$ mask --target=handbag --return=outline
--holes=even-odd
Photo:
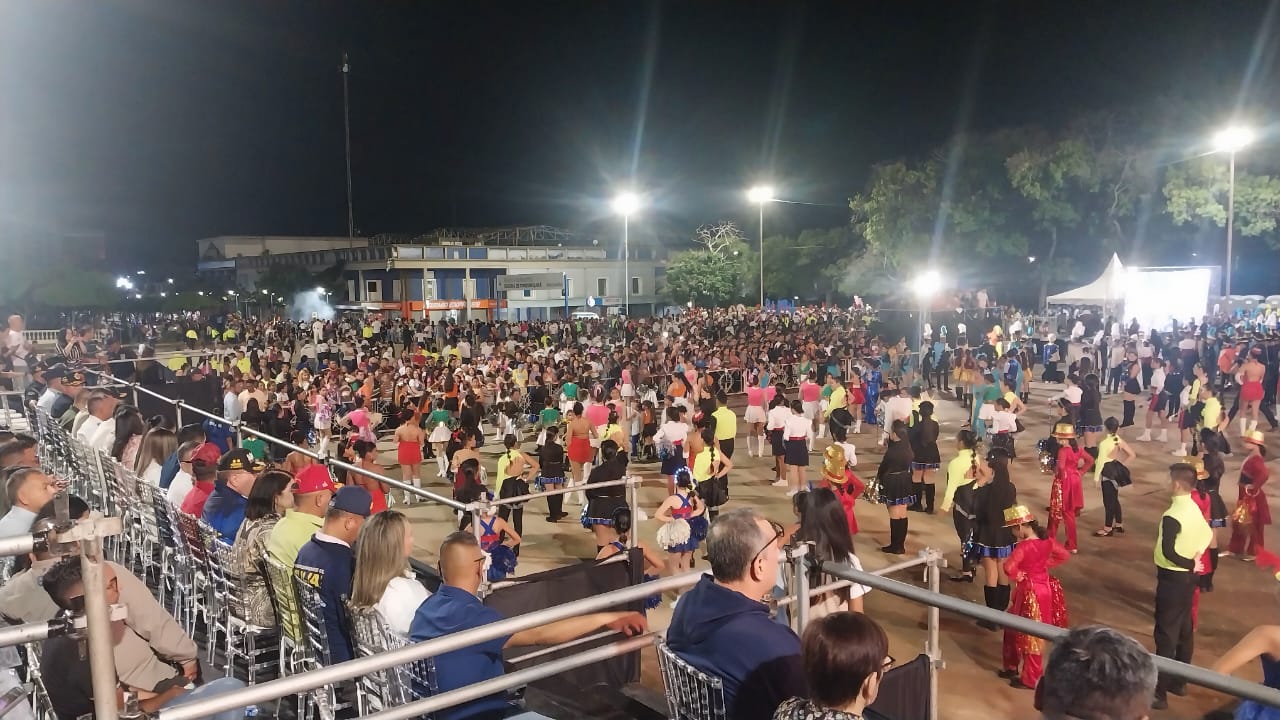
[[[708,507],[714,508],[718,507],[726,502],[727,498],[722,488],[715,478],[713,478],[697,483],[696,490],[698,495]]]

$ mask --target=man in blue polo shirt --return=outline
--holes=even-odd
[[[236,448],[221,456],[218,463],[218,472],[215,486],[203,508],[202,517],[217,533],[224,542],[233,543],[240,527],[243,523],[247,499],[258,474],[265,468],[264,464],[254,458],[252,454],[241,448]]]
[[[504,620],[502,615],[483,604],[476,594],[484,575],[485,554],[472,533],[456,532],[447,537],[440,549],[440,569],[444,584],[419,606],[411,625],[410,637],[415,642],[433,639]],[[564,620],[473,645],[465,649],[435,656],[437,691],[442,693],[501,676],[503,672],[503,648],[537,645],[555,645],[578,638],[606,627],[627,635],[638,634],[646,629],[645,616],[636,612],[601,612]],[[504,718],[543,718],[535,713],[523,713],[509,704],[501,692],[439,712],[436,716],[441,720],[498,720]]]
[[[348,633],[342,598],[351,596],[354,565],[354,555],[351,547],[370,512],[372,500],[369,491],[357,486],[347,486],[337,491],[330,502],[323,526],[298,552],[295,569],[316,571],[311,584],[317,586],[325,603],[324,616],[332,663],[345,662],[353,657],[352,643]]]

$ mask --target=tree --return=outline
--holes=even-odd
[[[121,296],[120,290],[115,287],[115,278],[104,272],[89,270],[80,270],[67,275],[49,273],[32,288],[31,298],[34,304],[57,309],[95,309],[113,307],[119,303]]]
[[[705,249],[684,251],[675,255],[668,264],[666,273],[667,283],[666,293],[672,301],[683,304],[690,301],[702,305],[719,306],[740,300],[747,295],[747,279],[752,276],[747,259],[755,255],[749,250],[740,231],[732,221],[698,227],[694,241]]]
[[[1176,225],[1207,222],[1222,228],[1226,223],[1229,183],[1229,166],[1226,158],[1219,156],[1207,156],[1172,165],[1166,172],[1162,191],[1166,201],[1165,211]],[[1242,237],[1264,237],[1272,248],[1280,249],[1280,236],[1276,232],[1280,214],[1280,177],[1243,172],[1236,167],[1233,231]]]
[[[796,237],[778,235],[765,238],[764,249],[766,294],[774,297],[830,300],[833,293],[839,291],[846,266],[859,250],[860,240],[848,226],[834,228],[802,230]],[[750,275],[758,283],[758,269]]]

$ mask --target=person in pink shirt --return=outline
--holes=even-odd
[[[592,389],[591,402],[584,410],[584,417],[590,422],[591,426],[597,428],[607,424],[610,408],[604,401],[602,388],[598,386]]]
[[[759,455],[764,458],[764,449],[765,445],[764,428],[767,414],[764,388],[748,386],[746,390],[747,405],[744,415],[744,421],[748,426],[746,441],[749,458]],[[753,450],[753,440],[756,446]]]

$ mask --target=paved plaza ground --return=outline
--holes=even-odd
[[[1122,490],[1126,535],[1096,539],[1091,533],[1102,525],[1101,493],[1085,478],[1086,508],[1080,520],[1080,553],[1056,571],[1066,590],[1071,624],[1102,623],[1126,632],[1150,648],[1155,579],[1152,556],[1157,520],[1168,504],[1167,470],[1173,448],[1154,443],[1131,443],[1140,456],[1133,466],[1134,485]],[[942,613],[942,649],[946,667],[940,674],[942,718],[949,720],[1030,717],[1032,692],[1013,689],[994,675],[1000,667],[1001,635],[977,628],[970,620]],[[1254,625],[1280,622],[1275,580],[1252,564],[1225,558],[1217,575],[1215,592],[1202,597],[1194,663],[1207,667]],[[565,506],[572,517],[558,524],[547,524],[541,500],[526,506],[524,540],[519,573],[530,573],[593,557],[594,538],[575,521],[578,505]],[[1034,443],[1048,434],[1048,400],[1058,389],[1040,384],[1034,388],[1013,472],[1020,500],[1043,518],[1051,477],[1038,472]],[[740,431],[734,461],[730,507],[748,503],[779,522],[791,522],[790,501],[779,488],[769,487],[773,477],[771,459],[748,458]],[[924,649],[926,607],[875,591],[866,600],[866,612],[886,627],[891,637],[891,655],[905,660]],[[855,538],[855,550],[869,571],[902,559],[882,554],[878,548],[889,540],[885,507],[859,501],[856,511],[861,532]],[[911,514],[908,550],[913,552],[930,546],[944,550],[951,564],[959,563],[959,546],[949,514]],[[416,557],[433,565],[440,540],[457,525],[446,508],[418,504],[406,508],[415,525]],[[1171,697],[1169,710],[1152,715],[1161,718],[1198,718],[1230,704],[1230,698],[1192,686],[1186,698]],[[637,523],[639,538],[652,544],[659,523],[651,517],[665,496],[665,484],[656,465],[636,468],[645,479],[640,502],[649,519]],[[966,415],[953,400],[937,401],[944,464],[954,453],[952,441]],[[878,430],[867,428],[852,440],[859,449],[858,474],[872,477],[880,457],[874,450]],[[943,581],[943,592],[981,604],[983,586]],[[1232,508],[1242,456],[1228,457],[1223,497]],[[644,664],[644,684],[660,690],[661,682],[651,651]],[[665,629],[672,611],[665,604],[648,615],[653,629]],[[422,466],[429,488],[448,495],[444,481],[435,479],[434,460]],[[815,445],[808,477],[817,480],[826,439]],[[384,443],[382,458],[392,477],[398,477],[392,443]],[[1113,396],[1104,400],[1104,415],[1120,415],[1120,399]],[[924,585],[921,571],[897,573],[894,579]],[[484,448],[491,476],[496,466],[497,445]],[[1260,668],[1250,667],[1244,674],[1251,680],[1260,680]],[[1124,435],[1131,440],[1140,432],[1130,428]],[[938,501],[946,481],[939,476]]]

